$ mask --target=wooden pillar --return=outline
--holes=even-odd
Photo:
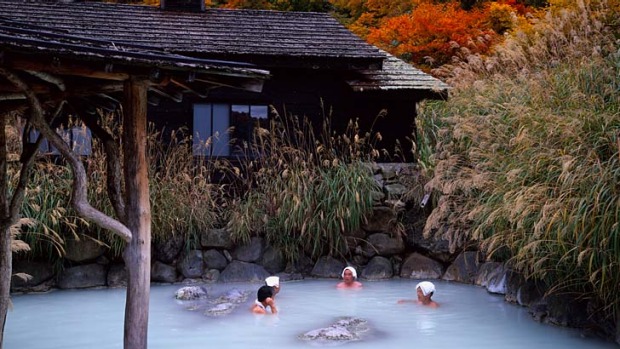
[[[616,332],[615,339],[616,343],[620,345],[620,305],[617,306],[616,315]]]
[[[127,299],[126,298],[124,349],[147,349],[148,317],[149,310],[150,282],[151,215],[149,197],[148,168],[146,149],[147,137],[147,81],[131,78],[124,83],[124,103],[123,138],[126,208],[126,225],[132,233],[132,239],[124,252],[124,258],[128,274]]]
[[[3,338],[10,298],[10,291],[12,271],[12,259],[10,229],[11,217],[10,218],[9,206],[7,168],[7,156],[6,121],[7,118],[5,113],[0,113],[0,177],[0,215],[0,349],[3,347]]]

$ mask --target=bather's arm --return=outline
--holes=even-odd
[[[275,302],[273,298],[270,297],[265,300],[265,303],[270,307],[272,314],[277,314],[277,308],[275,304]]]

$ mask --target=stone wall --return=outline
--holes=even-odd
[[[226,229],[214,229],[200,234],[199,247],[189,250],[181,236],[171,236],[168,240],[154,244],[152,251],[152,281],[158,283],[251,282],[262,282],[268,275],[277,275],[284,281],[311,277],[324,278],[339,278],[343,268],[348,265],[354,266],[362,280],[381,280],[395,277],[415,279],[436,279],[480,285],[492,293],[505,295],[505,300],[528,307],[535,320],[587,329],[591,335],[610,337],[616,336],[616,323],[590,316],[588,311],[593,305],[574,296],[545,296],[545,285],[525,281],[522,277],[503,264],[485,261],[485,257],[476,250],[458,250],[451,253],[447,241],[423,236],[422,232],[426,218],[430,212],[430,205],[419,205],[425,199],[422,188],[408,192],[406,188],[418,180],[416,168],[409,164],[381,164],[373,167],[375,179],[384,191],[374,196],[375,203],[372,214],[359,230],[346,233],[347,249],[341,256],[322,256],[315,260],[303,255],[293,262],[287,262],[282,252],[267,244],[263,237],[255,236],[247,244],[235,245]],[[38,261],[25,261],[17,259],[14,263],[14,273],[26,273],[32,275],[31,280],[13,279],[12,288],[14,292],[39,292],[55,288],[117,287],[126,285],[126,272],[122,263],[107,257],[107,249],[93,240],[83,239],[79,241],[69,240],[66,245],[66,259],[69,266],[55,274],[51,265]]]

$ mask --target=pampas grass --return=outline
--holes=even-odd
[[[545,280],[551,287],[551,292],[576,292],[600,305],[599,311],[611,316],[620,305],[620,297],[617,291],[620,280],[620,106],[620,49],[617,24],[618,2],[578,2],[552,6],[540,17],[511,34],[492,57],[460,57],[457,63],[441,70],[455,87],[449,103],[429,105],[420,118],[441,116],[449,126],[440,130],[434,157],[434,175],[426,188],[441,194],[437,207],[430,216],[424,234],[434,234],[449,240],[454,251],[470,241],[478,241],[492,259],[510,259],[512,265],[527,277]]]

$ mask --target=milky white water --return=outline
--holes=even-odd
[[[231,289],[252,290],[252,295],[231,314],[221,317],[208,317],[199,312],[187,310],[180,302],[174,299],[174,292],[183,285],[152,286],[151,292],[148,349],[261,348],[316,348],[318,345],[296,339],[299,334],[330,325],[340,316],[353,316],[368,320],[371,330],[364,340],[338,345],[346,349],[381,348],[526,348],[530,349],[569,348],[618,348],[615,344],[590,338],[583,339],[577,331],[535,322],[524,308],[504,302],[502,296],[489,294],[482,287],[436,281],[437,292],[433,299],[440,303],[440,308],[433,309],[410,303],[396,304],[399,299],[414,299],[416,280],[394,280],[374,282],[365,281],[362,290],[339,290],[335,288],[336,280],[307,280],[281,283],[282,290],[275,299],[281,313],[277,315],[253,315],[249,311],[259,285],[247,283],[206,285],[213,296]],[[120,289],[55,291],[45,294],[13,296],[14,309],[8,315],[5,336],[5,349],[87,349],[122,348],[125,289]]]

